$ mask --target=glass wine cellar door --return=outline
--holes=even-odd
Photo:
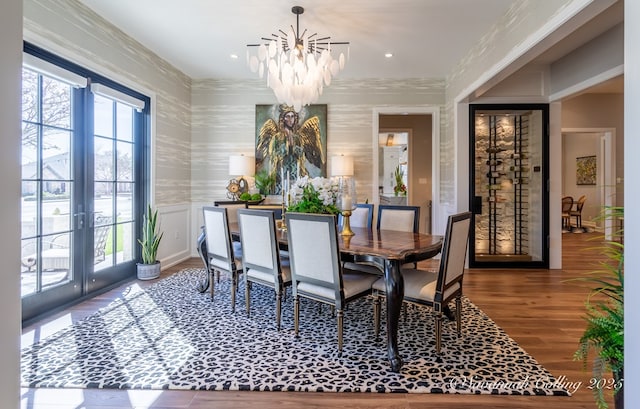
[[[470,105],[470,154],[471,166],[470,195],[474,226],[471,231],[470,244],[470,267],[506,267],[511,266],[541,268],[548,267],[548,145],[549,123],[548,106],[543,104],[525,104],[491,105]]]

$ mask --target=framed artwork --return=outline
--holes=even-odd
[[[596,185],[597,170],[597,166],[596,155],[592,156],[576,157],[576,185]]]
[[[327,104],[305,106],[298,113],[291,107],[284,104],[275,105],[256,105],[256,175],[270,175],[275,178],[275,182],[272,194],[281,194],[284,181],[293,182],[296,178],[305,176],[314,177],[326,177],[327,147]]]

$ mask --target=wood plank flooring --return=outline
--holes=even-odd
[[[208,408],[220,409],[235,408],[285,409],[292,408],[325,408],[334,407],[355,409],[392,408],[476,408],[480,407],[503,408],[596,408],[589,388],[590,372],[582,370],[582,363],[571,360],[584,326],[583,316],[586,290],[575,283],[565,281],[597,268],[601,256],[591,248],[597,246],[596,233],[582,234],[563,234],[563,270],[472,269],[465,274],[465,294],[554,376],[563,378],[567,389],[577,388],[572,397],[534,397],[470,395],[331,393],[159,391],[131,391],[84,389],[21,389],[22,409],[93,408],[97,409],[148,408],[164,409],[185,408],[191,409]],[[152,282],[134,281],[33,324],[23,329],[23,343],[43,337],[91,313],[122,295],[128,285],[149,286]],[[195,258],[163,271],[163,277],[187,267],[201,267],[201,261]]]

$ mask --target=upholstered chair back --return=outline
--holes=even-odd
[[[337,232],[336,221],[334,215],[295,213],[287,213],[286,218],[291,272],[292,276],[294,297],[299,292],[305,293],[306,296],[315,297],[322,300],[335,302],[338,308],[343,308],[340,301],[343,297],[341,293],[341,264],[339,260],[339,250],[337,240]]]
[[[271,275],[271,278],[265,276],[265,280],[280,282],[282,279],[280,275],[280,263],[278,249],[278,245],[275,232],[275,225],[274,212],[266,210],[240,209],[238,212],[238,218],[243,251],[243,265],[245,272],[255,270],[256,275]]]
[[[377,230],[389,230],[415,232],[416,234],[419,230],[419,216],[420,206],[407,206],[385,205],[380,205],[378,211]]]
[[[461,288],[461,281],[464,271],[468,241],[470,232],[471,216],[471,212],[465,212],[449,216],[441,254],[442,254],[438,279],[436,299],[440,294],[444,300],[449,299],[450,294],[452,294]]]
[[[203,209],[204,223],[206,238],[207,250],[212,268],[228,271],[234,271],[235,267],[235,263],[233,250],[227,216],[227,209],[223,207],[205,206]]]
[[[227,208],[227,216],[229,224],[234,224],[238,222],[237,211],[239,209],[246,209],[249,204],[245,201],[216,201],[213,206]]]
[[[372,228],[374,205],[366,203],[359,203],[353,211],[350,217],[350,226],[353,227],[367,228],[370,229]],[[343,225],[343,217],[340,215],[337,223],[341,226]]]

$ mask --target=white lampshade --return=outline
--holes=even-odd
[[[354,162],[353,157],[349,156],[340,155],[340,156],[332,156],[331,173],[332,176],[354,176]]]
[[[229,176],[238,176],[253,175],[255,172],[255,159],[253,156],[235,155],[231,155],[229,158]]]

